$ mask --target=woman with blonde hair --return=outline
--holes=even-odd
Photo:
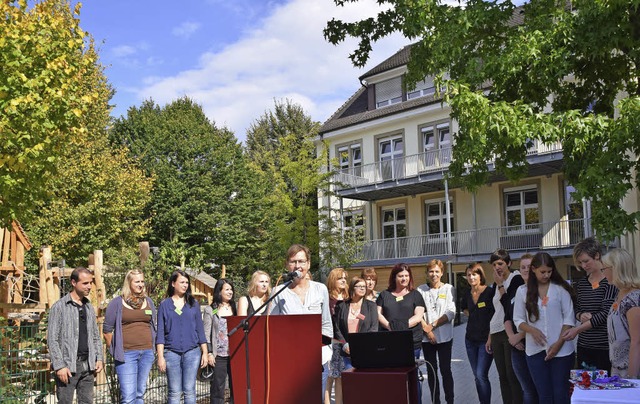
[[[640,277],[634,260],[628,251],[616,248],[603,257],[604,273],[608,281],[619,289],[617,297],[610,309],[607,323],[609,342],[609,349],[612,366],[612,375],[618,375],[622,377],[635,379],[640,378]]]
[[[245,316],[253,314],[257,310],[267,301],[271,293],[270,275],[262,270],[258,270],[253,273],[247,289],[247,295],[240,297],[238,301],[238,315]],[[263,308],[258,315],[263,314],[266,308]]]
[[[120,295],[112,300],[107,307],[103,331],[106,343],[115,361],[115,367],[119,382],[121,395],[121,403],[143,403],[148,376],[155,359],[154,346],[156,335],[156,309],[151,298],[146,295],[143,274],[140,270],[134,269],[126,273]]]
[[[329,372],[326,387],[324,393],[324,404],[330,404],[331,390],[335,383],[335,403],[340,404],[342,401],[341,378],[341,374],[345,369],[345,365],[341,355],[342,345],[335,337],[332,342],[333,353],[329,365]],[[328,275],[326,283],[329,294],[329,305],[332,318],[334,317],[336,306],[338,303],[348,298],[347,283],[347,272],[342,268],[334,268]]]

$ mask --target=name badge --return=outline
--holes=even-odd
[[[403,300],[403,296],[399,296],[395,298],[396,302],[399,302]]]
[[[361,313],[360,313],[355,317],[360,320],[365,320],[365,316]]]
[[[218,308],[217,308],[212,311],[212,315],[216,315],[218,312]]]
[[[446,299],[446,294],[439,294],[438,297],[440,299]]]
[[[479,302],[477,305],[478,308],[484,308],[486,305],[486,303],[484,302]]]
[[[148,315],[152,315],[152,310],[145,310],[145,314]]]
[[[177,308],[176,307],[174,311],[179,315],[183,314],[182,313],[181,309]]]

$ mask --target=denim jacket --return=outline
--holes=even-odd
[[[50,310],[48,322],[47,337],[48,347],[51,359],[51,363],[54,371],[67,367],[72,373],[76,373],[76,367],[79,332],[79,318],[78,311],[69,293],[52,305]],[[89,370],[95,370],[96,361],[103,361],[102,346],[95,313],[94,309],[86,296],[83,300],[87,315],[87,330],[89,354],[88,357]]]

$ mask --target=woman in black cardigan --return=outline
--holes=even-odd
[[[365,280],[359,277],[353,277],[349,285],[349,299],[338,303],[335,309],[335,313],[333,317],[334,331],[334,338],[343,344],[343,352],[346,370],[352,368],[350,357],[349,343],[347,342],[349,333],[366,332],[373,332],[378,331],[378,315],[376,303],[365,298],[366,292],[366,284]]]

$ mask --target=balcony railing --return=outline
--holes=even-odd
[[[373,240],[365,242],[360,256],[361,260],[372,260],[429,256],[489,254],[499,248],[510,250],[540,250],[572,247],[581,240],[590,235],[588,229],[588,219],[576,219],[556,222],[532,224],[524,227],[517,226],[489,228],[451,232],[451,243],[445,235],[424,235],[391,239]]]
[[[428,174],[445,171],[452,161],[452,149],[450,145],[449,147],[431,150],[418,154],[393,159],[383,160],[373,163],[338,170],[334,176],[334,182],[337,190],[354,188],[382,183],[388,181],[394,181],[417,177]],[[536,141],[532,147],[527,150],[527,156],[540,155],[560,151],[561,143],[545,144]]]

